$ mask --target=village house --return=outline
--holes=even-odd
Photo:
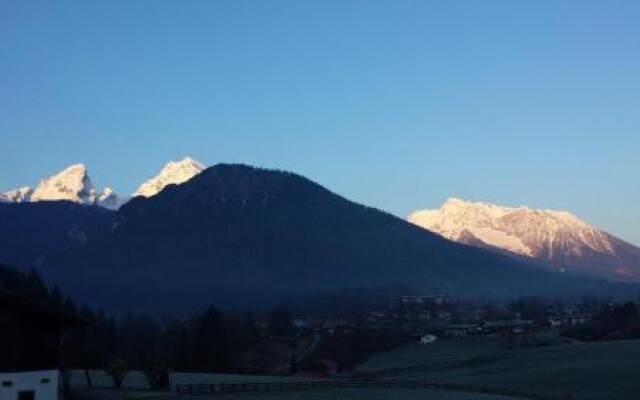
[[[438,339],[438,337],[436,335],[432,334],[425,334],[420,337],[420,344],[422,345],[426,345],[431,344],[437,341]]]
[[[445,335],[449,337],[456,338],[464,337],[470,335],[483,333],[483,327],[479,324],[453,324],[447,326],[445,330]]]
[[[482,324],[483,332],[488,333],[516,333],[514,334],[522,333],[534,326],[534,321],[531,320],[515,319],[513,320],[485,321]]]

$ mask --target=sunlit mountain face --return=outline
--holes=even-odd
[[[98,191],[94,186],[88,174],[86,166],[81,163],[70,165],[61,171],[51,176],[42,179],[35,188],[26,186],[0,194],[0,201],[11,202],[66,201],[83,204],[98,205],[108,208],[116,208],[121,204],[111,187],[105,187],[102,191]]]
[[[12,203],[47,201],[68,201],[88,205],[95,205],[109,209],[115,210],[119,208],[133,197],[140,196],[149,197],[157,194],[168,185],[183,183],[199,173],[207,167],[205,165],[189,157],[180,160],[168,162],[159,173],[142,184],[138,188],[131,196],[118,196],[111,187],[106,187],[100,191],[95,188],[85,165],[81,163],[70,165],[61,171],[42,179],[35,188],[26,186],[0,194],[0,201]]]
[[[568,212],[562,211],[531,209],[527,207],[505,207],[487,203],[462,201],[451,197],[438,209],[417,211],[408,216],[408,221],[451,240],[471,245],[507,252],[515,255],[538,260],[542,266],[556,271],[580,274],[620,281],[640,282],[640,249],[608,233],[594,227]]]
[[[190,179],[204,170],[207,166],[189,157],[187,157],[179,161],[172,161],[166,164],[159,173],[159,174],[143,183],[133,194],[132,197],[141,196],[148,197],[153,196],[160,192],[165,187],[170,184],[180,184]]]

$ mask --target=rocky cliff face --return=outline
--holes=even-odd
[[[523,207],[504,207],[492,204],[477,202],[469,202],[453,198],[447,200],[440,209],[416,211],[409,216],[408,220],[417,225],[455,241],[476,246],[500,250],[541,261],[543,265],[559,271],[589,275],[622,281],[640,281],[640,249],[590,225],[566,211],[540,210]]]

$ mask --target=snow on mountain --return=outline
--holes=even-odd
[[[33,189],[29,187],[22,187],[17,189],[11,190],[5,193],[0,194],[0,201],[11,202],[18,202],[29,201],[31,196],[33,192]]]
[[[119,199],[111,189],[107,187],[102,192],[98,192],[95,188],[88,174],[84,164],[78,163],[70,166],[52,176],[42,179],[35,189],[28,187],[24,187],[6,192],[2,196],[2,200],[6,202],[22,202],[55,201],[61,200],[74,202],[84,204],[96,204],[104,207],[113,209],[119,207],[120,203]]]
[[[161,191],[166,186],[170,184],[180,184],[185,182],[205,169],[205,165],[188,157],[178,161],[171,161],[164,166],[158,175],[144,182],[136,191],[132,197],[141,196],[148,197],[153,196]]]
[[[54,175],[41,180],[31,195],[31,201],[50,200],[66,200],[81,203],[95,203],[97,194],[95,189],[88,175],[84,164],[73,164],[62,171]]]
[[[116,210],[130,199],[130,197],[120,197],[113,192],[112,188],[108,187],[105,187],[104,191],[98,196],[96,204],[107,209]]]
[[[132,196],[119,197],[110,187],[106,187],[101,192],[96,190],[87,172],[86,166],[80,163],[74,164],[55,174],[40,181],[35,189],[27,186],[5,192],[0,194],[0,202],[24,202],[47,201],[65,200],[83,204],[97,205],[112,210],[116,210],[133,197],[138,196],[150,197],[156,194],[169,184],[179,184],[188,180],[206,168],[203,164],[188,157],[178,161],[170,162],[164,166],[158,175],[142,184]]]
[[[640,249],[590,225],[568,212],[548,210],[539,210],[526,207],[506,207],[480,202],[469,202],[450,197],[439,209],[417,211],[408,216],[408,221],[457,242],[504,251],[541,261],[544,265],[559,271],[565,271],[626,281],[640,281]]]

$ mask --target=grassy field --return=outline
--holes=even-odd
[[[598,399],[640,399],[640,380],[637,375],[640,370],[640,340],[587,343],[561,340],[551,332],[538,337],[540,344],[547,344],[539,347],[509,349],[502,340],[489,338],[463,342],[455,341],[441,341],[428,346],[412,345],[376,355],[358,368],[377,377],[404,379],[425,379],[442,382],[452,382],[518,390],[526,392],[585,400]]]
[[[191,396],[187,395],[179,395],[172,391],[161,391],[103,388],[97,388],[89,389],[85,388],[76,390],[75,397],[79,400],[190,400],[194,399],[207,400],[274,400],[278,399],[323,400],[378,400],[511,400],[515,398],[488,394],[481,394],[441,390],[413,389],[384,388],[372,389],[331,389],[236,393]],[[289,380],[289,378],[246,376],[228,375],[224,382],[228,383],[232,381],[237,383],[249,381],[254,382],[265,381],[272,382]]]
[[[207,384],[224,383],[270,382],[281,382],[306,380],[304,378],[285,376],[254,375],[236,374],[206,373],[189,373],[171,372],[170,379],[171,388],[174,389],[177,384],[198,384],[203,383]],[[149,389],[149,385],[144,375],[141,371],[129,371],[126,376],[122,384],[123,389],[128,389],[145,390]],[[113,379],[102,370],[91,370],[90,373],[93,387],[98,388],[113,388]],[[83,370],[72,370],[70,373],[70,382],[72,387],[86,387],[87,383],[85,374]]]
[[[562,399],[587,400],[640,400],[640,340],[635,340],[585,343],[561,338],[555,332],[549,331],[528,337],[528,347],[509,346],[502,338],[482,338],[464,341],[441,341],[427,346],[411,345],[375,355],[369,360],[358,367],[359,371],[376,378],[412,380],[425,380],[470,385],[479,388],[509,389],[526,393],[552,396]],[[375,389],[336,389],[251,393],[220,394],[215,396],[202,396],[220,399],[252,399],[261,400],[284,399],[320,400],[329,399],[388,399],[407,400],[411,399],[436,400],[506,400],[502,396],[461,392],[418,389],[379,388]],[[250,375],[173,373],[171,377],[172,385],[179,383],[229,383],[299,381],[298,377],[254,376]],[[171,392],[163,393],[141,392],[128,392],[122,400],[142,397],[150,400],[163,400]],[[139,373],[128,376],[131,388],[142,384],[142,377]],[[121,400],[110,397],[118,393],[105,391],[103,400]]]
[[[171,373],[170,379],[171,386],[173,390],[177,384],[196,384],[203,383],[207,384],[226,383],[251,383],[274,382],[292,382],[305,380],[305,378],[290,376],[251,375],[239,374],[226,374],[192,373]]]
[[[489,395],[485,395],[416,389],[332,389],[330,390],[320,390],[296,391],[273,393],[255,393],[237,394],[217,395],[210,399],[231,400],[287,400],[291,399],[312,400],[393,400],[508,400],[514,400],[514,398]]]
[[[123,388],[136,389],[148,389],[149,385],[143,373],[139,371],[129,371],[125,377],[123,384]],[[102,370],[90,370],[89,372],[92,385],[99,388],[109,388],[113,387],[113,379]],[[72,387],[87,387],[87,382],[86,375],[84,370],[71,370],[69,373],[69,381]]]

